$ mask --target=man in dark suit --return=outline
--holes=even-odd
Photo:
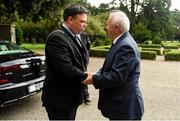
[[[86,66],[86,68],[89,62],[89,57],[90,47],[91,43],[89,38],[87,34],[88,33],[83,32],[78,36],[79,38],[84,44],[88,51],[88,55],[87,53],[86,57],[88,61]],[[88,89],[88,85],[84,84],[83,83],[84,89],[84,94],[83,92],[84,96],[83,94],[83,100],[84,104],[89,105],[91,101],[90,100],[90,95]]]
[[[59,30],[56,30],[49,34],[46,41],[45,51],[46,61],[46,67],[47,67],[43,90],[42,95],[42,101],[45,108],[48,114],[49,120],[75,120],[76,113],[78,106],[82,103],[83,99],[83,95],[84,89],[82,81],[89,78],[88,74],[85,73],[88,60],[88,51],[86,47],[83,42],[76,37],[85,30],[87,19],[88,10],[84,7],[79,5],[70,5],[65,8],[63,15],[64,22],[61,26]]]
[[[96,89],[99,89],[99,98],[98,107],[103,115],[111,120],[140,120],[144,112],[144,107],[143,98],[140,89],[139,85],[140,69],[140,54],[136,43],[128,31],[130,27],[130,23],[128,18],[124,12],[120,11],[115,11],[110,14],[108,19],[106,28],[108,35],[113,41],[112,46],[110,50],[105,59],[104,65],[99,72],[93,75],[91,80],[86,80],[82,83],[89,84],[93,84]]]

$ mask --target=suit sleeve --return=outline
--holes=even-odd
[[[135,55],[133,49],[127,46],[123,46],[125,47],[122,47],[117,51],[111,66],[109,70],[110,71],[104,71],[101,73],[93,75],[93,85],[94,85],[96,89],[102,88],[115,87],[121,85],[126,82],[127,79],[129,74],[133,67],[135,62]]]
[[[67,44],[61,37],[56,36],[52,36],[47,40],[46,47],[46,52],[50,61],[51,61],[52,66],[57,70],[59,74],[62,74],[62,76],[67,78],[69,79],[82,81],[86,79],[87,75],[87,74],[82,71],[75,66],[73,64],[72,57],[71,59],[70,51],[67,49],[69,48]]]

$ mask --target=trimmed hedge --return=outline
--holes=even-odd
[[[180,61],[180,51],[173,51],[169,52],[166,52],[164,58],[165,56],[165,60],[168,61]]]
[[[91,49],[90,52],[90,56],[95,57],[105,57],[107,54],[109,50],[105,49]]]
[[[179,49],[179,47],[177,46],[165,45],[162,47],[165,49]]]
[[[142,51],[154,51],[158,54],[156,55],[161,55],[161,49],[157,48],[141,48]]]
[[[161,48],[161,45],[159,44],[141,44],[140,47],[145,48]]]
[[[157,53],[154,51],[142,51],[140,52],[141,56],[141,59],[145,59],[154,60],[156,59]]]
[[[164,54],[168,52],[178,52],[180,50],[176,49],[164,49],[163,51],[163,55]]]
[[[109,51],[109,49],[100,49],[105,47],[101,46],[101,47],[97,47],[91,48],[90,52],[90,56],[93,57],[105,57]],[[142,51],[140,52],[141,56],[141,59],[144,59],[155,60],[157,55],[157,52],[153,51]]]

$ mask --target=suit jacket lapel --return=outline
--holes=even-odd
[[[82,50],[79,50],[83,48],[78,48],[80,47],[79,46],[76,39],[75,38],[72,34],[67,31],[69,30],[66,30],[61,24],[61,28],[65,33],[69,39],[71,43],[74,47],[78,53],[79,56],[82,64],[84,65],[84,68],[86,68],[86,62],[83,62],[87,60],[86,55],[84,55],[85,51],[84,49],[83,54],[83,56],[80,51]],[[83,41],[82,43],[81,41],[82,47],[85,49]]]

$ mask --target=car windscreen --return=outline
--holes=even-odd
[[[9,43],[0,43],[0,55],[12,54],[19,53],[25,53],[30,51],[26,49],[15,44]]]

